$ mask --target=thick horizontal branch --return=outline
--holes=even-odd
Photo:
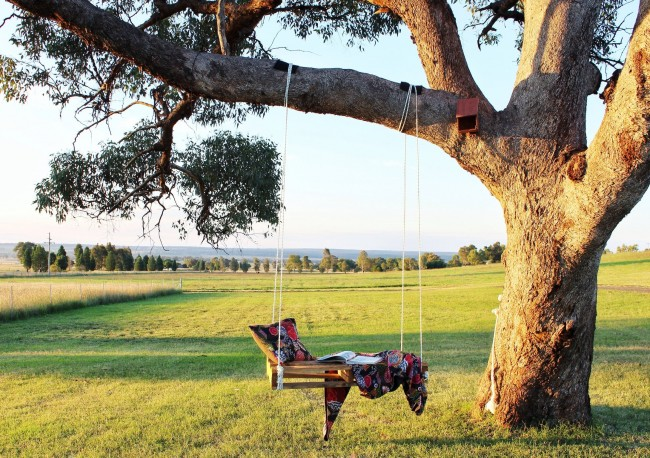
[[[274,69],[272,61],[203,53],[188,50],[148,34],[84,0],[10,0],[14,5],[42,17],[48,18],[74,33],[94,47],[105,50],[130,62],[170,85],[196,95],[228,102],[243,102],[282,106],[287,74]],[[371,75],[345,69],[317,69],[301,67],[292,78],[288,106],[301,111],[340,115],[383,125],[394,129],[398,127],[405,100],[406,93],[400,89],[399,84]],[[419,98],[420,108],[420,135],[444,148],[454,132],[456,95],[442,91],[425,90]],[[407,133],[415,130],[412,115],[406,125]],[[411,114],[415,110],[412,103]]]

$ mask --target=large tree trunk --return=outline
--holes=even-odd
[[[554,203],[551,199],[533,205],[521,194],[516,201],[510,201],[519,211],[550,215],[536,222],[506,216],[507,221],[508,243],[505,257],[506,277],[502,299],[497,314],[494,354],[494,399],[497,405],[495,413],[501,423],[507,425],[529,425],[562,421],[585,423],[591,418],[588,390],[592,359],[596,311],[597,272],[603,246],[592,246],[578,255],[570,256],[563,250],[560,239],[562,222],[552,217]],[[492,360],[480,384],[478,404],[482,409],[491,397],[491,378]]]

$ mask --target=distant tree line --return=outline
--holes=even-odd
[[[161,271],[165,269],[175,271],[179,266],[175,259],[162,259],[160,255],[156,257],[147,255],[134,258],[130,247],[118,248],[108,242],[106,245],[98,244],[91,248],[77,244],[74,249],[74,261],[69,260],[64,246],[60,246],[56,254],[51,252],[49,261],[50,271],[61,272],[71,269],[79,271],[94,271],[98,270],[113,271]],[[42,272],[48,272],[47,250],[43,247],[30,242],[19,242],[13,249],[20,262],[27,271]]]
[[[201,258],[187,257],[180,264],[174,259],[162,259],[160,255],[156,257],[147,255],[134,258],[130,248],[117,248],[109,243],[105,245],[98,244],[91,248],[77,244],[74,250],[74,261],[70,261],[63,246],[59,247],[58,252],[50,254],[50,269],[54,271],[64,271],[70,268],[80,271],[104,270],[109,271],[156,271],[169,270],[176,271],[179,267],[199,271],[226,272],[247,272],[252,269],[256,274],[262,271],[266,273],[275,271],[275,261],[254,257],[250,263],[247,259],[227,258],[220,256],[206,260]],[[367,251],[361,250],[356,260],[338,258],[325,247],[320,262],[313,262],[309,257],[291,253],[284,262],[284,267],[289,273],[315,272],[381,272],[402,270],[402,258],[369,257]],[[420,261],[423,269],[433,269],[500,262],[506,247],[499,242],[479,249],[475,245],[462,246],[448,263],[434,252],[423,252]],[[13,248],[18,258],[27,271],[46,272],[48,265],[47,252],[42,246],[29,242],[20,242]],[[403,260],[405,270],[418,270],[420,264],[416,258],[408,257]],[[624,245],[616,251],[638,251],[638,245]]]
[[[325,247],[320,262],[314,262],[307,256],[301,256],[297,254],[290,254],[283,263],[284,269],[290,273],[296,272],[300,273],[318,271],[322,273],[329,272],[381,272],[402,270],[402,258],[369,257],[367,251],[361,250],[356,260],[340,258],[332,254],[329,249]],[[426,252],[421,254],[421,263],[424,269],[432,269],[500,262],[505,248],[499,241],[479,249],[473,245],[461,247],[448,263],[438,255],[432,252]],[[235,257],[229,258],[218,256],[209,260],[193,257],[185,257],[181,266],[197,271],[224,272],[236,272],[240,271],[247,273],[251,269],[257,273],[262,271],[266,273],[275,271],[276,265],[275,260],[253,258],[250,262],[246,258],[239,260]],[[418,270],[419,264],[416,258],[410,257],[404,259],[404,270]]]

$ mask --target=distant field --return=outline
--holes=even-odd
[[[88,282],[75,282],[69,281],[32,282],[24,281],[11,283],[7,282],[0,283],[0,321],[5,321],[80,307],[130,301],[143,299],[180,292],[180,280],[162,279],[158,281],[122,282],[113,281],[109,282]]]
[[[9,258],[0,258],[0,273],[8,272],[23,271],[23,268],[17,260]]]
[[[409,456],[650,457],[650,294],[604,289],[600,291],[593,371],[590,384],[594,426],[547,428],[510,432],[495,425],[489,417],[477,419],[470,414],[478,379],[487,362],[494,323],[491,312],[504,279],[500,265],[424,272],[424,319],[425,357],[430,365],[429,402],[422,417],[414,417],[400,391],[371,402],[352,391],[334,428],[332,440],[325,444],[319,438],[323,419],[322,394],[319,390],[272,392],[264,375],[264,359],[247,332],[246,324],[271,321],[272,275],[182,273],[184,288],[208,291],[88,308],[0,324],[0,456],[191,456],[404,457]],[[296,317],[304,343],[316,354],[345,349],[376,351],[399,346],[399,274],[292,275],[287,280],[284,315]],[[647,257],[607,257],[601,270],[600,283],[646,286],[650,271]],[[407,291],[406,350],[418,349],[416,289]],[[178,279],[178,274],[127,275],[130,281],[170,278]],[[97,281],[97,276],[74,276],[51,279],[52,283]],[[101,275],[107,282],[124,280],[124,275]]]

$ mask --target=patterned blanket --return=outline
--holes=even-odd
[[[427,395],[426,382],[422,369],[422,363],[420,357],[412,353],[406,353],[395,350],[390,350],[368,355],[382,357],[382,362],[375,365],[353,365],[352,370],[362,396],[372,399],[378,398],[389,392],[395,391],[401,386],[407,398],[411,410],[419,416],[424,411]],[[325,422],[323,432],[323,440],[328,440],[333,425],[349,392],[349,388],[325,388]]]

